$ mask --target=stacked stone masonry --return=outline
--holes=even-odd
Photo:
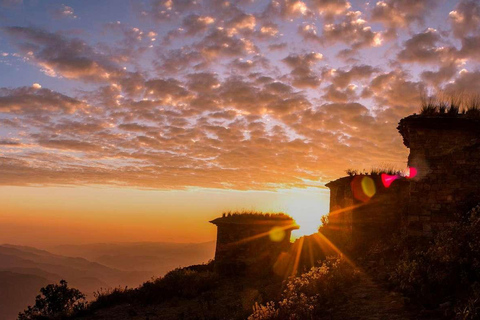
[[[409,148],[408,167],[415,168],[418,174],[412,179],[400,179],[394,182],[390,188],[385,188],[377,176],[375,183],[379,192],[370,200],[373,202],[351,210],[344,210],[360,203],[354,198],[350,187],[351,177],[345,177],[326,184],[331,190],[330,203],[330,220],[355,237],[355,234],[368,234],[368,230],[374,230],[383,224],[387,230],[396,224],[396,228],[405,227],[410,235],[429,235],[436,229],[440,229],[458,218],[458,214],[464,213],[480,202],[480,120],[468,118],[462,114],[454,117],[413,115],[400,120],[398,129],[403,138],[404,144]],[[341,214],[334,214],[340,210]]]
[[[227,216],[210,221],[217,226],[217,240],[215,258],[215,268],[219,273],[228,275],[245,274],[259,274],[271,272],[274,264],[282,252],[286,252],[290,249],[291,243],[290,244],[291,231],[298,228],[293,219],[277,219],[274,217],[266,217],[262,218],[245,216],[233,217]],[[276,228],[283,230],[284,234],[280,239],[271,240],[271,231]]]

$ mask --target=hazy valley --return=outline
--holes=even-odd
[[[30,247],[4,244],[0,246],[0,319],[5,320],[15,319],[18,313],[34,300],[40,288],[50,283],[55,283],[62,279],[67,280],[70,285],[79,289],[87,295],[88,299],[92,299],[94,292],[102,288],[123,287],[136,287],[153,277],[158,277],[177,267],[206,262],[214,257],[215,241],[195,244],[167,243],[127,243],[76,245],[65,245],[49,248],[48,251]]]

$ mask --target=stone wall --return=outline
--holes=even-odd
[[[272,272],[273,266],[282,252],[287,252],[290,248],[290,241],[291,231],[299,227],[291,220],[259,219],[229,219],[229,217],[225,217],[210,221],[217,226],[217,240],[215,258],[215,270],[222,274],[230,275],[259,274]],[[271,235],[271,232],[274,228],[283,230],[283,237],[279,237],[278,232]]]
[[[413,115],[401,120],[398,128],[404,139],[404,143],[410,150],[408,165],[417,169],[418,175],[413,179],[408,202],[408,228],[411,234],[429,235],[433,229],[440,228],[450,221],[455,218],[455,213],[463,213],[480,202],[480,121],[460,115],[456,117],[424,116]]]
[[[326,186],[330,188],[330,203],[329,226],[335,230],[338,230],[350,236],[354,246],[361,246],[375,239],[399,229],[405,220],[406,212],[406,204],[410,186],[410,182],[404,178],[400,178],[393,182],[388,188],[384,186],[379,175],[358,175],[353,177],[344,177],[329,183]],[[369,199],[359,199],[355,197],[353,183],[354,179],[361,179],[367,177],[373,180],[375,187],[375,194]]]

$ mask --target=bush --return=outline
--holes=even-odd
[[[422,244],[412,248],[405,245],[402,249],[401,256],[389,278],[401,290],[406,294],[415,298],[426,307],[438,307],[438,305],[448,301],[457,303],[457,313],[471,314],[477,310],[480,303],[476,297],[480,297],[478,288],[471,285],[480,281],[480,205],[464,216],[459,216],[457,222],[451,223],[442,230],[436,233],[427,245]]]
[[[159,278],[151,282],[144,283],[143,286],[138,289],[138,295],[142,301],[155,302],[159,300],[165,300],[174,297],[191,299],[195,297],[201,293],[213,289],[217,284],[217,276],[215,273],[208,271],[200,272],[186,268],[181,269],[176,269],[166,274],[163,278]]]
[[[85,295],[75,288],[68,288],[66,280],[61,280],[59,285],[55,284],[51,284],[40,289],[41,295],[37,296],[33,307],[29,306],[23,313],[19,313],[18,320],[38,320],[59,318],[64,316],[68,316],[76,312],[84,310],[86,306]]]
[[[457,319],[468,320],[474,320],[480,318],[480,284],[477,282],[472,285],[470,293],[468,297],[458,303],[455,309],[455,314]]]
[[[311,268],[308,272],[296,277],[290,278],[279,302],[269,302],[264,305],[255,304],[253,308],[253,314],[247,319],[252,320],[283,319],[314,319],[326,314],[328,309],[343,302],[348,294],[348,288],[353,282],[358,272],[342,258],[337,260],[324,262],[321,266]]]
[[[218,286],[218,275],[210,271],[211,264],[207,265],[200,265],[184,268],[179,268],[169,272],[165,276],[145,282],[143,285],[135,289],[121,288],[117,288],[109,290],[100,290],[95,293],[95,301],[91,302],[89,306],[89,311],[94,311],[99,309],[121,304],[135,302],[143,304],[149,304],[160,303],[167,300],[175,298],[181,298],[190,299],[195,297]]]

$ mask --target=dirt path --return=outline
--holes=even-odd
[[[332,320],[348,319],[357,320],[355,319],[390,320],[397,320],[418,319],[417,313],[407,309],[404,304],[404,298],[400,295],[389,291],[369,278],[368,275],[362,272],[358,281],[351,289],[351,293],[348,302],[341,306],[336,308],[333,312]]]

